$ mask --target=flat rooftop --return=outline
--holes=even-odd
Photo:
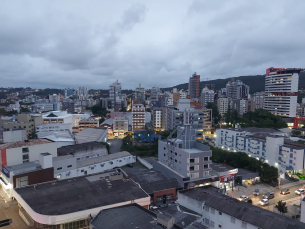
[[[38,184],[36,189],[32,186],[14,189],[32,209],[36,212],[43,215],[61,215],[94,208],[115,204],[147,197],[148,196],[143,190],[138,187],[130,180],[124,180],[120,179],[111,181],[112,187],[108,188],[105,177],[110,175],[110,173],[106,174],[97,174],[95,175],[63,180],[41,184]]]
[[[52,143],[52,141],[45,139],[31,139],[29,140],[21,141],[9,143],[3,144],[0,145],[0,149],[8,149],[22,147],[27,146],[31,146],[43,144]]]
[[[34,171],[42,169],[41,166],[38,161],[33,161],[31,162],[27,162],[25,163],[12,166],[6,166],[5,168],[9,171],[14,173],[14,175],[25,173],[32,171]]]
[[[100,211],[100,213],[95,217],[91,223],[95,229],[105,229],[103,228],[112,229],[117,229],[121,228],[132,229],[138,228],[139,229],[164,229],[161,225],[157,223],[157,218],[156,214],[136,204],[131,204],[123,206]]]
[[[281,229],[305,229],[305,224],[297,221],[291,218],[266,210],[254,205],[238,201],[238,200],[225,195],[220,193],[218,193],[218,189],[210,186],[206,186],[193,189],[186,190],[180,191],[180,193],[191,198],[206,203],[204,204],[224,213],[238,219],[262,229],[268,229],[272,228]]]
[[[210,166],[212,169],[213,170],[219,172],[223,172],[235,169],[234,167],[224,164],[216,163],[211,163]]]
[[[78,144],[90,142],[95,142],[99,140],[108,130],[107,128],[86,128],[84,129],[78,133],[75,134],[75,139]]]
[[[57,149],[58,156],[66,155],[68,154],[72,154],[72,155],[78,152],[83,151],[89,151],[93,149],[102,148],[106,148],[106,146],[101,144],[97,142],[85,142],[87,143],[83,143],[74,145],[64,146]]]

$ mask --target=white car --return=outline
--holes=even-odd
[[[246,199],[247,198],[249,198],[245,195],[242,195],[238,198],[236,198],[240,201],[242,201]]]
[[[261,199],[263,200],[259,201],[259,204],[263,206],[268,205],[269,204],[269,200],[267,199]]]
[[[299,189],[295,191],[295,194],[300,195],[305,193],[305,190],[303,189]]]

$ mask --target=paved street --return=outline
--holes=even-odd
[[[108,142],[111,143],[110,150],[111,153],[116,153],[121,151],[120,148],[122,144],[122,139],[108,139]]]

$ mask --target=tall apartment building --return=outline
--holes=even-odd
[[[190,96],[190,98],[200,98],[200,75],[197,75],[196,72],[189,78],[188,93]]]
[[[129,122],[128,118],[124,116],[118,116],[113,119],[113,132],[115,136],[123,135],[128,132],[128,128]]]
[[[223,98],[219,98],[217,101],[217,104],[219,112],[221,115],[226,114],[228,110],[229,106],[229,99],[225,97],[221,97]]]
[[[79,98],[82,98],[87,99],[88,97],[88,88],[86,87],[79,87],[77,91],[77,96],[78,94]]]
[[[264,108],[265,92],[258,92],[254,93],[252,97],[255,104],[255,109],[262,109]]]
[[[140,103],[144,104],[145,100],[145,88],[140,86],[142,85],[140,84],[139,83],[139,87],[136,87],[135,92],[135,100],[140,102]]]
[[[201,98],[202,108],[205,108],[208,102],[209,103],[214,103],[214,91],[209,89],[206,87],[202,89],[201,94]]]
[[[180,174],[184,177],[188,177],[192,180],[206,178],[210,177],[209,173],[211,170],[210,166],[211,162],[210,157],[212,156],[212,152],[209,146],[204,145],[200,143],[196,142],[195,131],[189,124],[189,117],[186,116],[185,119],[186,125],[177,128],[177,138],[171,138],[172,134],[168,139],[159,140],[158,147],[158,158],[159,162],[167,166],[173,170]]]
[[[249,92],[249,86],[245,85],[242,81],[239,80],[235,81],[234,77],[232,80],[227,83],[226,88],[226,92],[227,98],[232,99],[239,99],[248,98]]]
[[[161,131],[165,130],[165,126],[166,108],[164,107],[154,107],[151,112],[152,116],[151,120],[153,127],[155,131]]]
[[[143,104],[142,104],[137,101],[133,101],[132,106],[132,130],[144,130],[145,128],[145,108]]]
[[[110,108],[114,108],[117,105],[117,101],[120,100],[121,100],[121,83],[118,82],[118,79],[117,81],[109,86],[109,96]]]
[[[157,87],[153,87],[150,92],[150,100],[151,102],[155,102],[158,101],[159,97],[159,88]]]
[[[298,89],[299,75],[300,71],[305,70],[300,68],[269,68],[266,70],[265,87],[265,97],[264,108],[272,113],[272,114],[284,117],[296,117],[297,103]]]

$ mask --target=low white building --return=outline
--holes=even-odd
[[[47,132],[53,132],[68,131],[72,132],[72,123],[47,123],[49,124],[45,124],[37,125],[36,128],[36,133]]]
[[[209,186],[186,190],[178,191],[178,203],[183,206],[201,215],[203,223],[209,228],[236,229],[268,229],[275,228],[288,229],[292,228],[297,229],[305,228],[305,224],[293,219],[259,207],[248,203],[238,201],[238,200],[225,195],[224,196],[219,189]]]
[[[125,151],[115,153],[102,156],[87,158],[78,161],[76,156],[72,155],[61,156],[53,158],[54,174],[54,178],[59,179],[64,179],[97,173],[103,172],[117,167],[121,167],[126,165],[131,164],[136,162],[136,157]]]
[[[22,141],[26,140],[26,130],[22,129],[0,129],[0,144],[5,143],[15,142],[18,141]]]

